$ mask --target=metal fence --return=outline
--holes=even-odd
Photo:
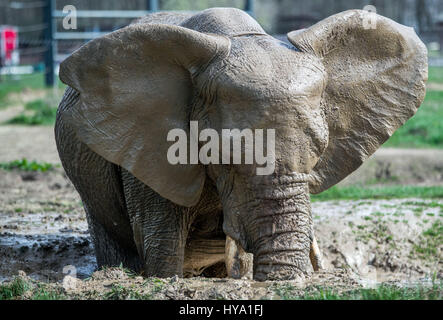
[[[50,18],[47,30],[47,42],[51,45],[46,52],[45,61],[46,68],[45,81],[48,86],[54,85],[57,66],[65,59],[68,54],[60,53],[58,49],[58,42],[65,40],[78,40],[87,41],[103,35],[114,30],[105,30],[107,31],[96,30],[91,32],[83,31],[57,31],[56,19],[61,19],[66,17],[66,13],[56,9],[56,0],[49,0],[46,8],[47,14]],[[123,18],[129,18],[133,19],[142,17],[148,14],[160,11],[158,0],[146,0],[146,10],[76,10],[76,18],[104,18],[108,19]],[[245,0],[244,6],[244,10],[253,16],[254,0]]]
[[[129,23],[128,19],[134,19],[153,12],[162,11],[159,5],[159,0],[145,0],[129,1],[125,4],[118,2],[118,6],[105,2],[100,2],[111,8],[115,7],[124,8],[117,10],[94,10],[77,7],[76,16],[79,20],[79,30],[65,30],[60,26],[62,21],[67,15],[62,9],[63,5],[70,2],[62,0],[0,0],[0,24],[7,24],[17,26],[19,33],[19,52],[21,63],[26,66],[3,68],[0,72],[0,76],[5,73],[43,71],[45,72],[45,82],[47,86],[53,86],[56,82],[59,63],[74,50],[87,41],[117,29]],[[239,3],[245,11],[254,16],[255,0],[239,0]],[[426,43],[442,41],[436,38],[437,32],[431,32],[429,36],[425,32],[420,35]],[[443,66],[443,59],[441,54],[435,57],[430,57],[430,65]],[[90,27],[91,21],[98,24],[94,27]],[[132,6],[143,10],[131,10]],[[95,8],[92,4],[87,8]],[[285,40],[287,36],[283,36],[281,40]],[[441,29],[439,34],[442,35]]]
[[[24,66],[22,70],[31,71],[45,71],[45,82],[47,86],[53,86],[56,82],[59,64],[75,49],[90,40],[115,30],[124,25],[107,24],[112,26],[112,28],[107,27],[103,28],[99,25],[93,30],[66,30],[60,31],[58,27],[60,21],[66,17],[67,13],[57,8],[57,0],[27,1],[29,2],[12,1],[0,5],[1,7],[22,13],[31,10],[35,13],[39,13],[42,17],[40,23],[24,26],[18,26],[20,43],[18,51],[20,55],[29,55],[33,58],[26,61],[31,62],[32,66]],[[150,13],[161,11],[158,0],[146,0],[144,10],[80,10],[76,10],[76,19],[83,19],[94,18],[101,19],[132,19],[139,18]],[[243,9],[250,14],[254,16],[254,0],[244,0]],[[42,34],[37,37],[32,39],[27,38],[21,41],[22,35],[31,32],[39,32]]]

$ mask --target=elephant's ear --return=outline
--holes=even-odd
[[[75,129],[78,138],[94,151],[109,161],[120,165],[161,195],[180,205],[187,206],[195,205],[198,201],[204,184],[205,172],[201,165],[182,164],[172,165],[167,161],[167,152],[172,143],[167,141],[168,132],[172,129],[183,129],[189,135],[189,127],[190,103],[194,93],[192,76],[200,73],[215,59],[224,58],[230,50],[230,41],[226,38],[202,33],[176,26],[153,24],[137,24],[119,30],[89,42],[71,55],[60,65],[60,79],[80,93],[80,101],[63,115]]]
[[[329,144],[313,171],[310,189],[312,193],[319,193],[340,181],[360,166],[364,160],[374,153],[397,129],[413,116],[424,99],[427,76],[427,49],[411,28],[399,24],[387,18],[364,11],[352,10],[332,16],[322,21],[300,33],[289,33],[288,37],[291,43],[303,52],[313,54],[322,59],[327,73],[327,83],[322,102],[324,107],[329,128]],[[376,29],[364,28],[373,25],[375,21]]]

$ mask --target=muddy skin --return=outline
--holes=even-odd
[[[61,63],[60,78],[68,87],[58,109],[55,136],[62,165],[83,200],[99,266],[123,265],[137,272],[142,270],[145,276],[183,276],[189,233],[197,216],[218,217],[220,202],[223,209],[223,232],[242,245],[245,251],[254,254],[254,278],[258,280],[293,279],[303,274],[314,239],[308,193],[319,193],[333,186],[355,170],[416,112],[424,98],[427,75],[427,50],[413,30],[377,15],[377,29],[365,30],[361,22],[369,14],[365,11],[352,10],[336,14],[303,31],[288,34],[289,45],[281,42],[266,33],[254,19],[240,10],[231,8],[212,8],[193,15],[154,14],[129,26],[88,42]],[[218,197],[205,198],[209,188],[208,165],[194,163],[175,165],[166,157],[170,146],[166,138],[173,129],[190,132],[190,121],[196,121],[220,134],[223,129],[275,129],[274,173],[269,177],[277,182],[253,182],[250,168],[232,164],[228,166],[234,177],[233,185],[224,174],[210,178],[217,187]],[[286,178],[299,175],[295,181]]]

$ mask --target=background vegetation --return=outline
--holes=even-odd
[[[429,73],[428,88],[425,99],[415,116],[410,119],[405,125],[395,132],[393,136],[386,142],[384,146],[389,147],[420,148],[443,148],[443,67],[429,67]]]

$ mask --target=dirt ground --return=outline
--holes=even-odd
[[[305,288],[319,286],[350,289],[360,287],[370,287],[386,282],[404,285],[429,283],[431,278],[441,279],[443,268],[441,235],[434,238],[426,237],[430,230],[441,230],[443,211],[443,199],[437,200],[410,199],[313,202],[312,209],[316,234],[323,257],[325,271],[315,273],[311,270],[297,280],[283,283],[268,282],[262,283],[246,279],[242,280],[197,278],[185,279],[145,279],[119,269],[96,270],[95,259],[80,198],[60,167],[51,171],[42,173],[0,170],[0,282],[10,280],[19,273],[46,283],[63,291],[68,298],[93,299],[111,298],[125,292],[135,298],[141,296],[156,299],[280,299],[282,285],[292,285],[302,294]],[[0,163],[23,158],[59,164],[51,127],[0,126],[0,140],[2,144]],[[354,175],[369,179],[386,165],[381,159],[413,153],[412,157],[424,157],[434,167],[443,167],[441,151],[411,152],[407,150],[383,150],[372,160],[376,169],[370,166]],[[432,185],[441,183],[443,175],[434,174],[429,177],[421,176],[421,183]],[[403,164],[390,167],[390,171],[409,167]]]

